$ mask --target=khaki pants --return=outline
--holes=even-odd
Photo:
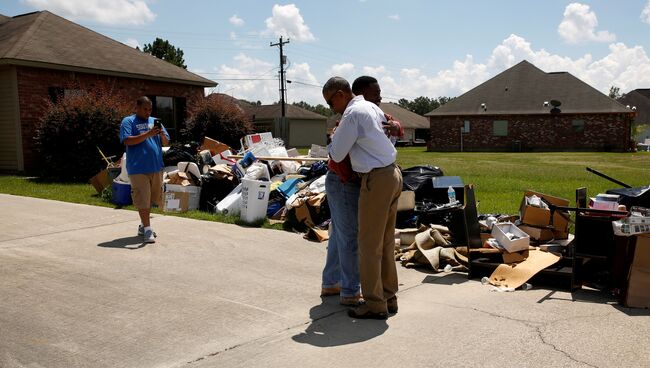
[[[359,226],[358,235],[360,280],[362,292],[368,308],[374,312],[387,312],[387,300],[395,296],[398,289],[398,283],[396,267],[394,259],[394,236],[397,208],[397,202],[402,189],[402,176],[398,168],[393,164],[383,168],[374,169],[370,172],[362,175],[361,188],[359,200]]]

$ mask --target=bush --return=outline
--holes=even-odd
[[[119,141],[119,131],[122,118],[131,113],[131,104],[126,99],[104,87],[100,87],[91,92],[78,93],[72,96],[61,98],[56,103],[48,102],[43,116],[37,125],[34,140],[41,164],[41,174],[45,177],[63,181],[85,182],[107,165],[96,148],[98,147],[108,156],[113,155],[120,156],[124,151],[124,147]]]
[[[183,135],[185,140],[201,142],[206,136],[226,144],[236,149],[240,146],[239,140],[244,136],[255,132],[252,124],[246,116],[243,110],[229,97],[218,95],[211,95],[200,100],[190,107],[190,117],[186,124],[186,128]]]

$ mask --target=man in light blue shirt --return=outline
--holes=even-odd
[[[359,267],[361,287],[365,304],[347,312],[352,318],[386,319],[389,313],[397,313],[397,302],[396,293],[398,289],[397,273],[394,258],[394,234],[398,200],[402,187],[401,173],[395,164],[396,150],[384,132],[382,125],[385,119],[384,112],[374,104],[352,93],[349,83],[344,78],[334,77],[328,80],[322,90],[323,97],[332,110],[343,115],[340,123],[332,138],[329,148],[330,159],[340,163],[349,153],[353,170],[361,175],[361,181],[358,208],[358,225]]]
[[[156,124],[155,119],[151,117],[152,103],[145,95],[136,100],[135,114],[125,117],[121,123],[120,140],[126,147],[126,164],[131,184],[131,191],[134,205],[138,210],[141,221],[137,234],[144,236],[144,243],[154,243],[156,235],[150,224],[150,215],[152,202],[160,207],[162,196],[162,171],[164,167],[162,157],[162,145],[169,145],[169,136],[164,126]]]

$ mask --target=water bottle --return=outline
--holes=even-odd
[[[451,204],[455,204],[456,202],[456,194],[454,189],[450,186],[449,185],[448,191],[448,195],[449,203]]]

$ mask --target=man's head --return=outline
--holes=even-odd
[[[150,117],[152,110],[152,104],[151,100],[147,97],[145,96],[141,96],[143,97],[139,97],[136,101],[136,107],[135,112],[138,117],[142,119],[147,119]]]
[[[352,90],[355,95],[363,95],[364,99],[375,104],[379,106],[382,100],[381,95],[381,91],[378,82],[375,78],[368,76],[361,76],[354,81],[352,86]]]
[[[322,90],[322,94],[329,107],[335,112],[341,114],[345,111],[345,109],[354,96],[347,80],[341,77],[331,77],[325,84]]]

